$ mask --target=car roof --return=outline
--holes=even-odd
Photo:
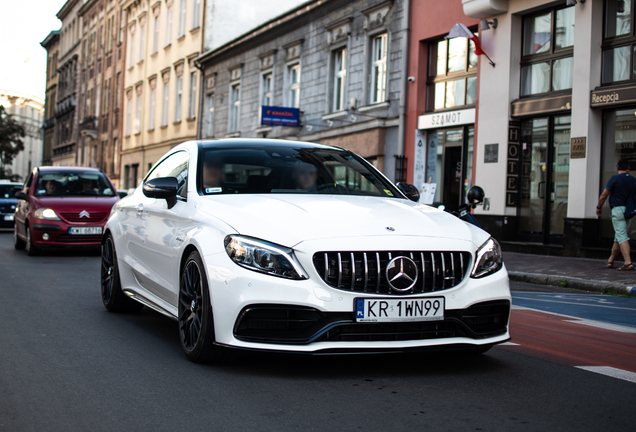
[[[54,171],[52,172],[58,171],[81,172],[86,172],[88,171],[93,172],[101,172],[98,168],[86,167],[64,166],[42,166],[37,168],[38,171],[45,172]]]
[[[262,146],[298,148],[308,148],[329,149],[333,150],[346,151],[346,149],[339,147],[315,143],[280,139],[260,138],[224,138],[220,139],[206,140],[197,141],[199,148],[231,147],[235,148],[257,146]]]

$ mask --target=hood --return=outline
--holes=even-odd
[[[109,212],[114,204],[118,201],[118,197],[47,197],[43,196],[41,197],[32,197],[36,204],[36,208],[44,207],[53,209],[57,212],[70,212],[86,210],[90,213],[92,211],[105,212]]]
[[[304,241],[342,237],[404,235],[443,238],[470,241],[479,246],[490,236],[483,231],[469,227],[467,223],[447,213],[432,207],[402,199],[352,196],[289,194],[223,195],[201,197],[198,209],[225,222],[242,235],[263,239],[288,247],[292,247]]]

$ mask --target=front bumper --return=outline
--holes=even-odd
[[[64,221],[46,220],[33,220],[31,224],[31,237],[34,245],[39,248],[57,248],[80,247],[95,247],[101,245],[102,235],[73,235],[69,234],[69,227],[102,227],[102,233],[106,221],[99,223],[78,223],[70,224]],[[44,234],[48,234],[48,240],[43,239]]]
[[[324,283],[311,263],[311,255],[296,255],[309,276],[308,280],[296,281],[264,275],[240,267],[232,262],[224,252],[204,256],[209,284],[214,320],[216,342],[221,345],[245,349],[273,351],[314,353],[329,352],[376,352],[463,347],[475,347],[505,342],[510,339],[508,328],[511,299],[507,272],[505,267],[496,273],[480,279],[466,278],[454,288],[424,294],[400,295],[399,298],[409,299],[444,296],[446,309],[444,321],[385,323],[359,323],[355,322],[354,303],[356,298],[388,298],[371,292],[363,294],[330,287]]]

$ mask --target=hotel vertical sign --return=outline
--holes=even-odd
[[[520,137],[521,133],[520,128],[520,122],[516,121],[510,121],[509,124],[508,140],[507,163],[506,190],[506,207],[516,207],[518,201],[519,183],[520,155]]]

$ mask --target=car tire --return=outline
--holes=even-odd
[[[182,348],[186,356],[190,361],[200,363],[222,363],[230,360],[236,355],[233,351],[217,345],[215,339],[213,316],[213,311],[210,299],[209,287],[202,259],[197,251],[193,251],[185,261],[181,271],[179,290],[179,300],[178,315],[179,335]]]
[[[39,253],[39,251],[33,243],[33,241],[31,235],[31,230],[28,223],[29,222],[25,223],[26,231],[26,236],[25,249],[27,253],[28,256],[37,256]]]
[[[17,222],[14,226],[14,248],[17,250],[24,250],[26,245],[25,241],[19,238],[18,231]]]
[[[117,257],[112,236],[108,234],[101,247],[101,276],[100,280],[102,300],[104,305],[109,312],[136,312],[142,309],[144,305],[127,296],[122,290],[117,261]]]

